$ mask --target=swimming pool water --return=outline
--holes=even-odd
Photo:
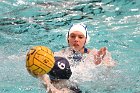
[[[112,54],[113,59],[117,62],[117,66],[113,68],[107,68],[103,67],[93,68],[87,65],[87,68],[80,65],[80,70],[76,69],[74,70],[79,74],[75,74],[72,79],[77,82],[82,90],[87,93],[140,93],[140,54],[139,56],[140,50],[140,0],[50,0],[52,1],[46,0],[1,0],[0,3],[0,62],[0,93],[45,93],[45,90],[38,80],[29,75],[25,67],[25,60],[26,54],[30,47],[37,45],[44,45],[49,47],[54,51],[58,51],[67,46],[65,39],[65,35],[69,28],[71,24],[79,22],[85,23],[88,27],[88,32],[91,36],[91,40],[87,47],[92,48],[96,48],[98,49],[105,45],[108,49]]]

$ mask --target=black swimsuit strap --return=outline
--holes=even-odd
[[[88,53],[88,49],[86,48],[84,48],[84,53]]]

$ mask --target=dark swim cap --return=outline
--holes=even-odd
[[[72,73],[70,67],[69,63],[67,59],[62,57],[55,57],[55,64],[53,68],[52,69],[52,70],[47,74],[51,77],[49,78],[53,80],[54,79],[69,79]]]

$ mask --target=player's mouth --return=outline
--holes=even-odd
[[[72,45],[75,46],[75,47],[80,45],[76,43]]]

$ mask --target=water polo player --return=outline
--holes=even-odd
[[[77,85],[75,84],[72,83],[74,82],[69,81],[69,77],[70,78],[72,74],[70,66],[68,60],[62,57],[55,57],[55,62],[54,66],[50,72],[46,74],[41,77],[43,79],[45,87],[46,87],[49,93],[60,93],[58,92],[63,93],[81,93],[81,92]]]
[[[76,65],[80,62],[88,61],[87,60],[89,56],[90,58],[92,54],[93,55],[92,60],[93,65],[105,64],[107,66],[114,66],[114,64],[112,60],[111,56],[106,47],[103,47],[98,50],[94,48],[92,49],[87,48],[86,46],[90,39],[87,29],[87,26],[81,23],[77,23],[79,24],[75,24],[70,27],[70,29],[66,35],[66,40],[68,44],[68,47],[65,48],[60,51],[56,52],[54,52],[54,55],[57,56],[59,55],[60,56],[67,58],[71,66],[72,65]]]

